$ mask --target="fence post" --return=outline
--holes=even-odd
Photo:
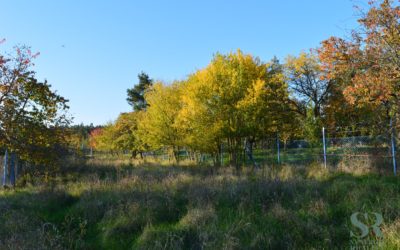
[[[246,165],[246,138],[245,138],[242,145],[243,145],[243,151],[241,151],[241,154],[244,153],[243,154],[243,159],[242,157],[243,162],[242,163],[245,167]],[[241,156],[240,154],[240,156],[236,157],[239,159],[241,159]],[[242,141],[241,142],[242,144]]]
[[[10,158],[10,184],[11,186],[15,186],[15,165],[16,157],[15,153],[11,153]]]
[[[392,154],[393,168],[394,176],[396,176],[397,172],[396,152],[396,145],[395,130],[393,124],[393,117],[391,117],[390,120],[391,138],[391,144]]]
[[[277,132],[277,160],[279,165],[281,161],[280,158],[280,142],[279,135]]]
[[[7,182],[7,175],[8,159],[8,153],[7,148],[4,155],[3,175],[2,182],[3,187],[7,185],[6,180]]]
[[[325,133],[325,129],[323,126],[322,130],[323,138],[323,149],[324,161],[324,165],[326,169],[327,167],[327,162],[326,147],[326,140]]]
[[[223,143],[221,143],[221,157],[220,155],[221,160],[220,158],[221,163],[221,167],[223,167],[224,160],[223,155]]]

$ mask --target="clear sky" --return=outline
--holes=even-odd
[[[282,0],[278,1],[226,0],[181,0],[150,1],[94,0],[0,0],[0,14],[1,18],[0,39],[6,38],[6,44],[1,45],[0,51],[4,52],[14,45],[23,44],[31,46],[34,52],[42,52],[36,62],[35,69],[40,80],[46,79],[59,93],[70,100],[71,112],[75,123],[86,123],[103,124],[116,118],[120,112],[125,112],[131,110],[126,101],[126,89],[132,87],[137,81],[137,74],[143,70],[156,80],[170,81],[184,78],[190,73],[207,65],[215,52],[225,53],[239,48],[245,52],[259,57],[264,61],[269,61],[275,54],[281,61],[289,54],[296,54],[304,50],[318,46],[319,42],[333,35],[340,36],[348,35],[351,28],[356,27],[356,17],[353,5],[366,6],[366,0]]]

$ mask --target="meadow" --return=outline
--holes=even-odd
[[[347,172],[334,169],[325,169],[316,162],[305,166],[271,165],[256,169],[248,167],[238,171],[234,168],[202,166],[184,163],[180,166],[125,160],[89,159],[67,164],[53,176],[34,177],[27,175],[19,179],[17,187],[0,191],[0,249],[336,249],[347,249],[351,247],[350,230],[359,234],[359,229],[351,224],[350,217],[354,212],[370,213],[374,212],[382,214],[384,221],[380,227],[384,236],[378,246],[383,249],[400,249],[400,191],[399,178],[388,174],[358,171]],[[375,238],[371,231],[368,237]]]
[[[338,16],[346,6],[338,1],[303,1],[280,5],[261,2],[184,4],[180,3],[154,4],[123,3],[107,5],[68,1],[66,5],[43,4],[2,4],[3,30],[0,39],[0,205],[0,249],[200,249],[400,249],[400,179],[398,175],[400,124],[400,4],[393,0],[361,0],[352,18]],[[45,56],[38,61],[39,51]]]

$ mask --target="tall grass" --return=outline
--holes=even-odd
[[[348,247],[350,240],[350,230],[358,230],[350,224],[350,215],[355,212],[377,212],[383,215],[384,248],[400,248],[399,238],[400,224],[400,186],[398,178],[370,173],[353,174],[325,169],[318,164],[297,168],[290,166],[266,166],[260,169],[244,169],[239,172],[231,168],[218,168],[191,166],[171,166],[148,163],[89,161],[82,165],[70,166],[50,184],[36,180],[34,185],[25,185],[13,190],[0,190],[0,249],[313,249],[327,249]]]

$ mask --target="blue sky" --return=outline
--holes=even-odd
[[[131,110],[126,101],[126,89],[132,87],[137,81],[137,74],[143,70],[156,80],[170,81],[184,78],[190,73],[207,65],[215,52],[225,53],[239,48],[245,52],[259,57],[264,61],[269,61],[275,54],[281,61],[289,54],[296,54],[304,50],[318,46],[319,42],[331,36],[345,36],[357,25],[354,5],[366,6],[366,1],[340,0],[317,0],[245,1],[212,0],[200,1],[133,1],[111,0],[62,0],[58,1],[46,0],[0,0],[0,10],[1,20],[0,38],[6,38],[7,42],[0,47],[1,52],[8,51],[12,45],[25,44],[32,47],[32,51],[42,53],[36,61],[37,77],[41,80],[46,79],[62,95],[70,100],[71,112],[75,123],[86,123],[103,124],[116,118],[120,112],[125,112]]]

